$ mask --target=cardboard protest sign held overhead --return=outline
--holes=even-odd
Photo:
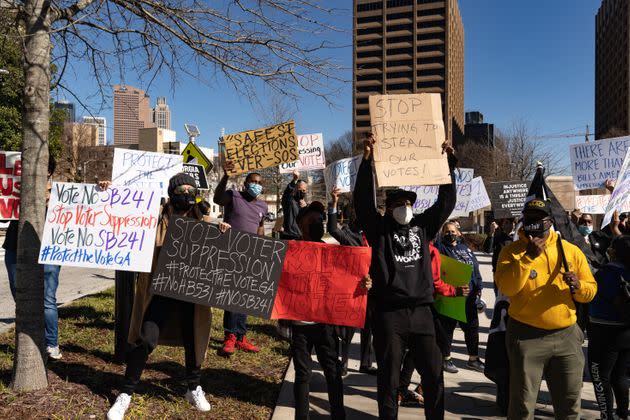
[[[114,151],[114,155],[112,171],[112,184],[119,186],[132,186],[141,189],[149,190],[156,188],[160,189],[162,197],[168,197],[168,184],[171,177],[176,174],[182,172],[182,155],[177,155],[135,150],[116,148]]]
[[[165,239],[152,280],[152,293],[194,303],[223,309],[264,318],[270,317],[279,282],[287,247],[287,242],[230,229],[222,234],[216,225],[188,218],[173,216],[170,220]]]
[[[574,184],[576,189],[580,190],[604,187],[607,179],[617,179],[625,157],[627,152],[630,147],[630,136],[627,136],[576,144],[570,146],[571,167]]]
[[[160,189],[141,189],[134,187],[122,187],[112,186],[105,191],[93,184],[53,183],[39,256],[39,264],[48,264],[110,269],[140,272],[150,272],[153,256],[160,201]]]
[[[360,155],[354,157],[337,160],[326,167],[324,171],[324,177],[327,191],[331,191],[335,188],[339,188],[341,193],[349,192],[353,191],[356,180],[357,173],[364,156]]]
[[[441,261],[441,277],[444,282],[456,287],[461,286],[468,286],[472,275],[473,266],[460,262],[455,259],[444,255],[440,255]],[[463,322],[467,322],[465,307],[466,297],[447,297],[437,294],[435,298],[434,306],[437,312],[443,315],[457,320]]]
[[[375,137],[374,154],[374,162],[378,187],[420,185],[434,185],[447,184],[451,182],[446,154],[442,154],[441,144],[445,142],[445,131],[442,116],[440,94],[421,93],[423,94],[376,95],[369,96],[369,105],[372,131]]]
[[[279,289],[273,309],[272,318],[309,321],[363,328],[365,323],[367,292],[360,284],[363,277],[368,274],[371,258],[371,247],[354,247],[299,241],[287,241],[289,246],[284,265]]]
[[[297,138],[295,134],[295,125],[293,120],[276,125],[224,136],[224,160],[233,162],[235,166],[233,171],[229,171],[230,175],[240,174],[275,166],[285,163],[293,162],[299,158]]]
[[[611,195],[575,195],[576,204],[575,207],[581,210],[582,213],[589,214],[605,214],[607,206],[611,198]],[[630,212],[630,198],[624,202],[618,210],[620,212]]]
[[[183,166],[183,172],[188,174],[194,179],[196,184],[195,186],[197,189],[206,190],[208,189],[208,183],[205,170],[203,166],[198,164],[194,164],[184,163]]]
[[[624,205],[630,198],[630,149],[628,149],[617,179],[609,202],[606,208],[604,217],[602,221],[602,229],[610,223],[615,210],[620,211]]]
[[[493,214],[496,219],[520,217],[525,203],[530,183],[522,181],[512,181],[508,182],[496,182],[490,183],[490,197]]]
[[[297,135],[298,145],[298,149],[299,159],[290,163],[281,163],[279,169],[280,173],[290,173],[296,170],[313,170],[324,169],[326,165],[324,150],[323,133],[318,133],[314,134]]]
[[[12,152],[0,151],[0,219],[5,220],[19,220],[20,208],[21,178],[21,152]]]

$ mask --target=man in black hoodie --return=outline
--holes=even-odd
[[[283,223],[283,231],[281,234],[281,239],[293,240],[301,238],[301,233],[297,222],[297,218],[301,210],[305,208],[307,204],[305,200],[307,192],[307,183],[303,180],[299,180],[299,173],[297,170],[293,172],[293,179],[287,186],[282,197],[282,207],[284,220]]]
[[[373,292],[370,297],[375,307],[373,324],[374,344],[378,366],[377,381],[377,396],[380,419],[396,419],[398,410],[397,395],[403,351],[407,348],[422,378],[425,401],[425,414],[427,419],[444,419],[444,391],[441,353],[436,343],[433,319],[430,307],[433,302],[433,281],[428,243],[435,236],[454,208],[456,200],[456,190],[453,172],[456,161],[452,147],[443,144],[443,151],[447,153],[452,183],[440,186],[437,202],[420,215],[412,215],[412,206],[416,198],[415,193],[398,189],[387,193],[385,216],[381,215],[376,208],[372,167],[372,149],[374,141],[370,134],[364,145],[364,157],[358,172],[354,193],[354,202],[358,220],[372,249],[372,258],[370,274],[373,280]]]

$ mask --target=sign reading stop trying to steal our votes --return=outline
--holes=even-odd
[[[94,184],[60,183],[55,182],[52,186],[39,256],[39,264],[46,264],[121,270],[125,271],[150,272],[155,246],[155,240],[161,194],[159,189],[113,186],[104,191]]]
[[[20,208],[21,178],[21,152],[15,152],[0,151],[0,219],[5,220],[19,220]]]
[[[630,148],[630,136],[626,136],[570,145],[570,152],[572,175],[576,190],[592,189],[604,187],[607,179],[617,180],[627,152]]]
[[[440,94],[432,93],[420,94],[370,95],[369,100],[371,127],[375,138],[374,153],[374,163],[378,187],[397,186],[450,184],[451,180],[446,155],[442,153],[442,145],[445,140],[445,130],[442,115]]]
[[[268,127],[232,134],[224,135],[223,140],[225,161],[231,161],[235,168],[227,173],[231,175],[245,173],[296,161],[299,157],[294,120]]]
[[[305,170],[313,170],[324,169],[326,165],[324,150],[323,133],[317,133],[313,134],[297,135],[298,145],[298,149],[299,159],[293,162],[280,164],[279,169],[280,173],[290,173],[296,170],[300,171]]]
[[[161,192],[161,197],[168,197],[168,191],[169,179],[176,174],[182,172],[183,168],[182,164],[183,158],[181,155],[168,154],[137,150],[115,148],[112,169],[112,184],[120,186],[132,186],[140,189],[151,190],[158,188]]]

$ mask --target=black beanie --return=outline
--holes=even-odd
[[[168,196],[172,196],[174,191],[177,186],[183,185],[187,185],[196,186],[195,180],[189,175],[185,173],[178,173],[169,179]]]

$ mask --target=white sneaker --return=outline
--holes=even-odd
[[[62,354],[60,351],[59,346],[54,346],[56,347],[47,346],[46,351],[49,357],[55,360],[58,360],[62,358]]]
[[[124,415],[130,404],[131,396],[125,393],[120,393],[115,402],[110,409],[107,414],[107,420],[124,420]]]
[[[194,390],[188,390],[185,396],[186,400],[193,404],[197,410],[202,411],[211,411],[211,406],[205,398],[205,394],[200,385]]]

